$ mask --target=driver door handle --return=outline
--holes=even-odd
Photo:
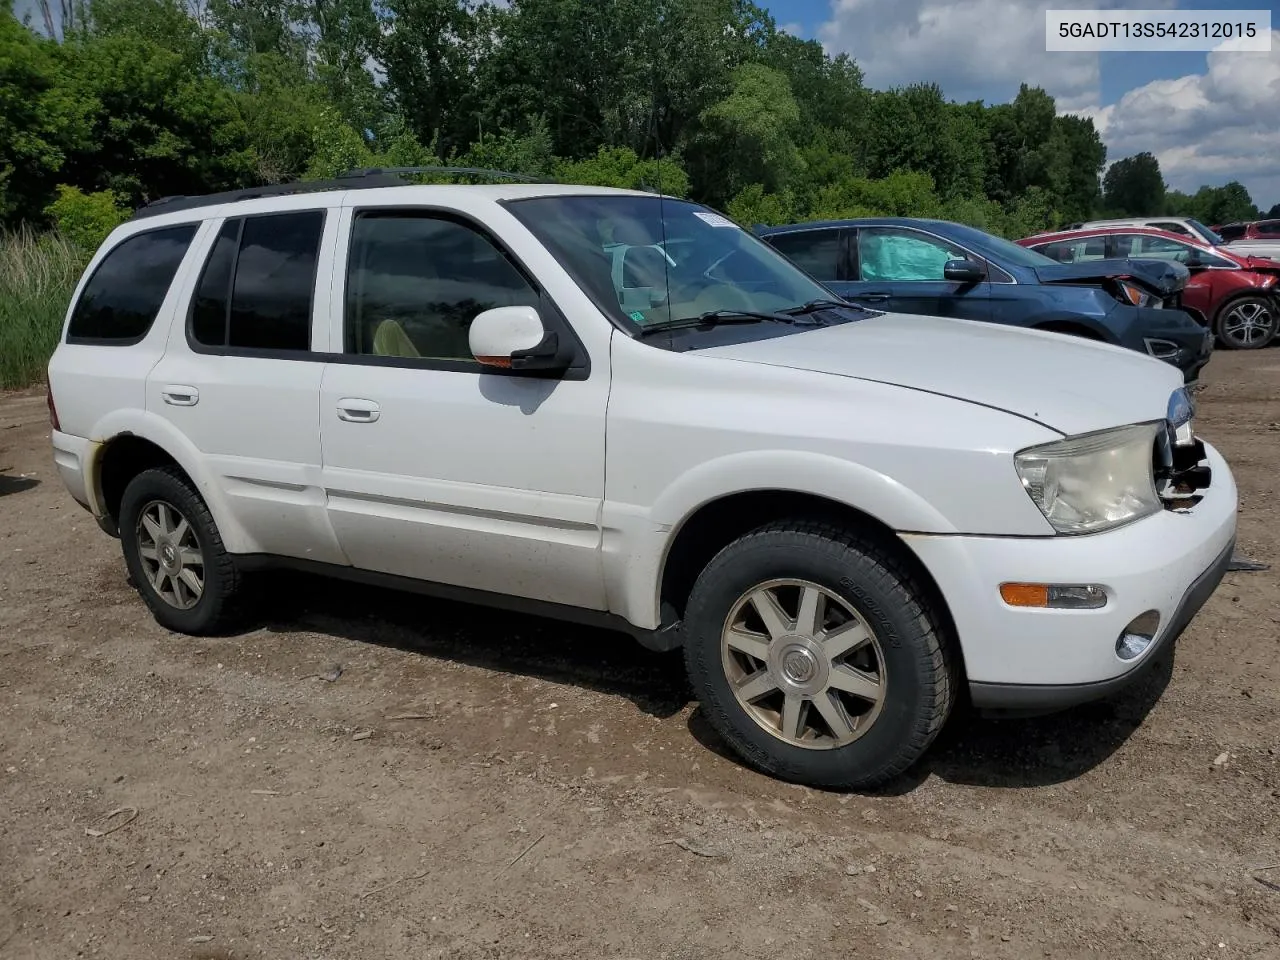
[[[872,302],[881,302],[890,299],[890,292],[876,291],[851,295],[848,299]]]
[[[380,406],[376,401],[358,398],[343,398],[338,401],[337,408],[337,416],[343,421],[355,423],[369,423],[376,422],[380,416]]]
[[[164,402],[171,405],[186,406],[193,406],[197,404],[199,399],[199,390],[193,386],[172,384],[167,384],[161,388],[161,394]]]

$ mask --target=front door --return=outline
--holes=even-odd
[[[973,283],[959,283],[946,280],[942,271],[949,260],[973,259],[966,251],[935,235],[911,228],[887,227],[861,227],[856,238],[857,282],[832,285],[841,295],[876,308],[905,313],[988,321],[991,317],[989,280]]]
[[[477,364],[468,347],[469,324],[479,312],[497,306],[530,305],[545,315],[556,308],[498,241],[466,219],[437,211],[345,210],[335,278],[335,305],[341,305],[341,356],[326,365],[319,397],[324,481],[330,520],[351,563],[360,568],[456,586],[594,609],[606,607],[600,557],[606,410],[609,384],[608,355],[595,356],[588,376],[541,380],[501,372]]]

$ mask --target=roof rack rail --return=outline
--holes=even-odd
[[[138,219],[177,211],[265,197],[284,196],[327,191],[413,185],[401,175],[440,173],[465,175],[539,183],[557,182],[553,178],[519,174],[481,168],[446,166],[363,167],[346,171],[334,178],[326,180],[300,181],[246,188],[204,195],[188,196],[179,195],[160,198],[147,204],[135,212],[132,219]]]
[[[407,181],[391,175],[344,177],[327,180],[297,181],[226,191],[204,195],[163,197],[147,204],[135,212],[132,219],[139,219],[177,211],[259,198],[341,190],[410,185]]]
[[[379,167],[352,169],[340,174],[341,179],[355,179],[372,176],[430,174],[434,173],[468,175],[535,183],[555,182],[553,178],[514,173],[483,168],[451,166],[407,166],[403,167]]]

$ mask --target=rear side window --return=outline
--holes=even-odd
[[[192,304],[190,335],[196,343],[213,348],[283,351],[307,351],[310,347],[312,309],[319,249],[324,220],[324,211],[305,211],[234,219],[225,222],[207,261]]]
[[[72,343],[132,344],[140,341],[151,328],[197,229],[196,223],[176,226],[133,235],[112,249],[95,269],[73,311],[68,329],[67,340]]]
[[[766,238],[771,245],[811,276],[820,281],[838,281],[840,260],[840,234],[838,230],[814,230],[779,234]]]
[[[1226,241],[1230,242],[1241,238],[1245,235],[1246,229],[1244,225],[1232,225],[1223,227],[1216,232]]]
[[[1280,220],[1274,220],[1270,221],[1263,221],[1256,224],[1257,234],[1264,235],[1275,235],[1280,234]]]
[[[1106,241],[1104,235],[1090,238],[1056,241],[1032,248],[1062,263],[1083,262],[1106,259]]]

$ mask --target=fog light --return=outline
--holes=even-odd
[[[1098,609],[1106,605],[1107,599],[1104,588],[1097,585],[1077,585],[1022,583],[1005,583],[1000,585],[1000,594],[1005,603],[1013,607],[1052,609]]]
[[[1152,609],[1135,618],[1121,633],[1115,647],[1117,656],[1124,661],[1130,661],[1141,655],[1150,645],[1154,639],[1160,624],[1160,614]]]

